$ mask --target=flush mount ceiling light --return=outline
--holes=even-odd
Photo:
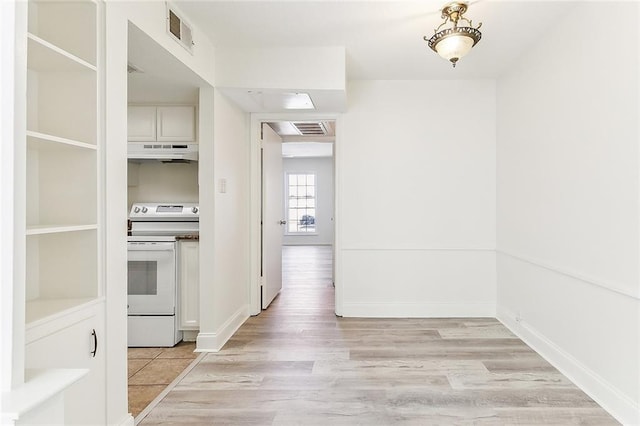
[[[443,7],[441,16],[445,21],[434,30],[434,35],[430,38],[424,37],[424,40],[428,42],[428,46],[442,57],[450,61],[454,68],[460,58],[466,55],[481,39],[481,33],[478,29],[481,27],[481,23],[474,29],[472,22],[463,16],[468,7],[468,3],[454,2]],[[457,26],[464,21],[469,26]],[[441,29],[449,23],[449,28]]]
[[[315,109],[312,99],[308,93],[294,92],[266,92],[249,90],[247,93],[261,108],[268,110],[304,110]]]

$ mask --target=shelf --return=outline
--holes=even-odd
[[[48,299],[36,299],[26,302],[26,324],[27,328],[37,326],[39,322],[44,319],[48,321],[52,320],[54,316],[62,315],[69,311],[82,306],[86,304],[98,300],[94,297],[88,297],[84,298],[70,298]]]
[[[67,144],[71,141],[96,145],[98,138],[97,130],[98,118],[97,102],[98,98],[98,74],[95,68],[81,60],[67,54],[63,51],[31,35],[29,36],[27,82],[27,129],[41,138],[43,134],[48,140],[63,141]]]
[[[74,229],[55,229],[60,227],[93,225],[97,223],[97,177],[95,172],[97,165],[97,150],[81,148],[65,144],[46,142],[29,144],[27,154],[26,197],[27,205],[27,231],[51,228],[45,232],[66,232]],[[47,144],[56,145],[58,149],[48,148],[42,151],[31,148]],[[39,230],[37,233],[46,233]]]
[[[15,421],[19,420],[23,415],[43,404],[69,387],[88,374],[89,369],[27,369],[25,372],[25,383],[18,388],[12,391],[2,393],[2,400],[3,416],[6,416]]]
[[[87,63],[95,65],[97,57],[97,46],[99,26],[98,17],[99,7],[97,1],[77,0],[29,0],[28,17],[28,33],[60,48]]]
[[[84,226],[56,227],[46,227],[30,230],[34,233],[26,237],[26,298],[28,323],[40,317],[54,313],[99,297],[99,284],[97,234],[98,226],[92,225],[83,230]],[[61,231],[66,229],[70,232],[47,232],[50,231]]]
[[[29,147],[31,149],[43,150],[50,149],[58,149],[66,147],[73,148],[81,148],[93,150],[97,150],[97,146],[93,144],[65,138],[51,135],[35,131],[27,130],[27,135]]]
[[[101,213],[104,201],[104,157],[105,63],[104,0],[25,0],[20,16],[26,18],[15,37],[23,43],[21,54],[26,56],[26,69],[16,71],[16,80],[21,88],[23,119],[17,121],[17,127],[26,133],[26,139],[14,141],[22,147],[15,159],[18,172],[16,179],[17,194],[22,200],[15,213],[22,220],[24,232],[16,251],[20,273],[16,285],[17,321],[13,326],[17,339],[12,355],[16,360],[16,368],[24,372],[25,381],[2,395],[3,413],[6,403],[19,424],[104,424],[106,418],[105,367],[105,338],[104,253],[104,226]]]
[[[26,235],[37,235],[50,234],[63,233],[84,231],[93,230],[97,230],[98,228],[97,224],[87,224],[85,225],[40,225],[28,226],[26,231]]]
[[[50,71],[85,72],[87,71],[96,72],[96,67],[89,63],[42,39],[32,34],[28,34],[28,69],[38,71]]]

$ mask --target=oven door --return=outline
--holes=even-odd
[[[174,242],[128,242],[128,315],[173,315],[175,311],[176,289],[176,251]]]

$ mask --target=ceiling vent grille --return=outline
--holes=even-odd
[[[193,45],[192,28],[172,9],[168,7],[167,30],[175,40],[191,53],[193,54]]]
[[[294,122],[293,124],[296,129],[300,132],[300,135],[308,136],[322,136],[327,134],[326,128],[322,122]]]

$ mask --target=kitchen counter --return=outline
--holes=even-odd
[[[199,240],[199,235],[195,234],[191,234],[193,235],[184,235],[176,236],[176,240],[178,241],[183,240]]]

